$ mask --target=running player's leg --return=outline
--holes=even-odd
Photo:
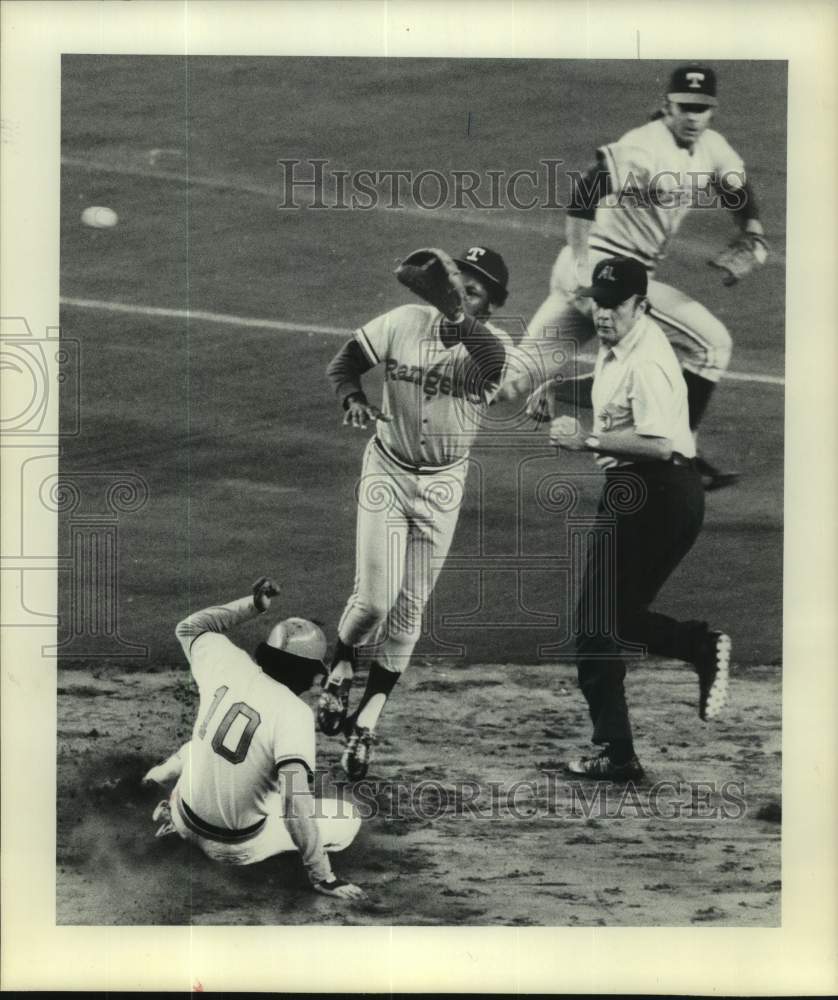
[[[462,501],[466,468],[464,462],[462,467],[437,476],[417,477],[420,494],[412,512],[405,553],[404,573],[398,597],[376,636],[376,642],[370,650],[371,662],[365,691],[352,720],[349,743],[342,759],[343,767],[352,778],[362,777],[370,760],[372,735],[388,698],[402,673],[406,670],[421,633],[423,612],[432,593],[452,542]]]
[[[405,512],[410,500],[410,477],[385,461],[371,440],[367,447],[357,490],[356,567],[354,587],[338,625],[338,639],[317,712],[318,726],[326,735],[335,735],[341,731],[345,721],[350,689],[355,670],[355,648],[367,639],[386,617],[399,592],[408,530]]]
[[[385,617],[394,603],[401,587],[404,553],[407,537],[407,512],[411,504],[413,491],[410,474],[401,471],[382,457],[371,440],[365,452],[362,475],[357,488],[356,572],[353,592],[346,605],[338,627],[339,639],[347,646],[359,645]]]
[[[653,280],[649,283],[649,314],[661,326],[678,354],[681,361],[688,392],[690,428],[696,433],[717,385],[729,365],[732,352],[732,341],[726,326],[702,305],[672,286]],[[735,482],[735,474],[720,472],[703,459],[699,459],[699,465],[706,489],[716,489]]]
[[[573,402],[578,406],[590,407],[590,380],[585,373],[577,382],[581,371],[578,361],[579,349],[594,337],[595,331],[588,301],[574,299],[573,290],[577,283],[571,273],[573,256],[569,247],[564,247],[556,260],[550,279],[550,292],[528,324],[527,332],[518,349],[521,360],[517,366],[521,372],[511,371],[509,380],[498,398],[517,398],[524,392],[538,394],[531,400],[530,409],[542,405],[544,417],[552,417],[556,414],[553,408],[554,398]],[[547,392],[544,377],[553,375],[557,370],[564,380]],[[554,357],[565,356],[559,364],[553,364]],[[542,354],[540,359],[535,348],[540,348]]]
[[[694,390],[690,398],[690,423],[693,428],[698,426],[713,390],[729,366],[732,350],[731,337],[723,323],[701,304],[674,287],[651,279],[648,290],[649,314],[664,330],[680,357],[684,370],[707,384],[698,390]]]

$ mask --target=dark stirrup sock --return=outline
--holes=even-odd
[[[356,711],[356,717],[375,694],[383,694],[386,698],[390,695],[400,676],[397,672],[385,670],[378,662],[373,661],[370,667],[365,689]]]
[[[354,667],[355,663],[355,654],[354,647],[345,643],[338,637],[337,643],[330,663],[330,670],[334,668],[338,662],[345,660],[349,661]]]

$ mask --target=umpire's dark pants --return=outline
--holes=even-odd
[[[639,463],[608,470],[598,508],[596,527],[590,536],[585,573],[576,610],[577,662],[579,684],[588,704],[594,728],[593,742],[601,744],[632,739],[624,686],[626,666],[621,654],[629,644],[642,644],[648,652],[694,662],[706,632],[705,622],[681,622],[648,609],[662,586],[692,546],[702,526],[704,513],[704,490],[693,462],[678,458],[681,464],[658,462]]]

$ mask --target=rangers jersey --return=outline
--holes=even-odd
[[[590,248],[614,256],[633,256],[652,269],[664,258],[669,242],[678,230],[689,208],[702,204],[711,205],[715,187],[721,185],[729,191],[736,191],[745,185],[745,164],[722,135],[710,129],[703,132],[691,149],[681,148],[664,121],[657,119],[626,133],[615,143],[602,146],[598,151],[601,163],[608,172],[609,192],[599,204],[588,240]]]
[[[390,422],[378,421],[376,434],[386,451],[400,461],[419,468],[450,466],[467,456],[496,385],[487,386],[481,379],[469,350],[461,342],[447,348],[440,337],[441,314],[431,306],[407,304],[373,319],[355,332],[355,337],[371,365],[382,364],[384,380],[382,409]],[[483,324],[508,350],[512,342],[505,333],[490,324]]]

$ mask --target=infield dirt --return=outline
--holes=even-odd
[[[702,725],[695,710],[695,676],[681,665],[653,664],[631,671],[627,691],[636,708],[637,745],[648,775],[635,786],[602,786],[599,799],[591,782],[570,782],[560,769],[569,754],[586,749],[589,732],[584,706],[568,667],[476,666],[442,669],[431,663],[414,665],[392,700],[366,781],[349,787],[339,780],[340,741],[319,737],[317,793],[345,796],[367,817],[353,846],[332,858],[336,871],[364,886],[369,898],[359,904],[337,904],[310,891],[297,856],[285,855],[248,868],[231,868],[212,863],[174,836],[155,840],[151,812],[164,790],[140,790],[139,776],[189,738],[197,699],[186,663],[174,673],[94,676],[85,672],[63,672],[59,690],[59,829],[57,921],[72,924],[327,924],[611,926],[779,926],[780,917],[780,783],[779,670],[754,667],[733,677],[731,706],[723,721]]]

